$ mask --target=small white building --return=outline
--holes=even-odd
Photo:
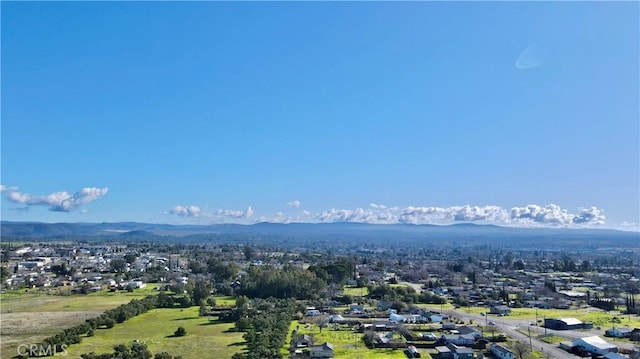
[[[590,336],[575,340],[572,344],[575,347],[581,348],[585,351],[594,354],[600,355],[604,355],[610,352],[617,352],[618,350],[617,346],[608,342],[604,340],[598,336]]]

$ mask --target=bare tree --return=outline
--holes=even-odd
[[[531,348],[530,345],[520,342],[516,342],[515,344],[511,346],[511,349],[514,353],[520,359],[524,359],[529,357],[529,355],[527,355],[531,352]]]

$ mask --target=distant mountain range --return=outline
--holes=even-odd
[[[185,241],[194,242],[211,240],[237,242],[252,242],[257,241],[286,243],[293,246],[299,243],[330,243],[337,244],[341,240],[358,241],[363,243],[385,245],[405,243],[409,245],[435,244],[460,246],[475,245],[488,245],[509,247],[548,248],[598,248],[609,247],[635,249],[640,248],[640,233],[605,229],[529,228],[503,227],[492,225],[480,225],[467,223],[450,225],[372,224],[339,222],[335,223],[292,223],[288,224],[268,223],[259,223],[251,225],[229,224],[201,225],[183,225],[153,224],[130,222],[106,223],[50,223],[1,221],[1,231],[2,241],[31,239],[42,240],[62,239],[85,240],[95,240],[106,239],[127,241],[142,240]]]

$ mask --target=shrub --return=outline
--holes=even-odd
[[[174,331],[174,336],[178,337],[185,336],[187,333],[183,326],[179,326],[175,332]]]

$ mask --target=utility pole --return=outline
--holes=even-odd
[[[530,330],[530,327],[529,326],[528,331],[530,345],[530,349],[533,353],[532,342]]]

